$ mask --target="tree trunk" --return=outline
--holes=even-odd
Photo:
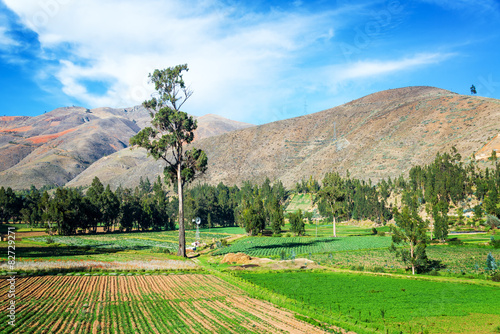
[[[337,217],[333,216],[333,236],[336,237],[337,237],[336,234],[336,218]]]
[[[410,255],[412,266],[412,275],[416,274],[415,273],[414,258],[414,247],[413,243],[410,243],[410,251],[411,255]]]
[[[186,257],[185,231],[184,221],[183,200],[183,191],[181,175],[181,164],[179,163],[177,170],[178,189],[179,205],[179,244],[177,256]]]

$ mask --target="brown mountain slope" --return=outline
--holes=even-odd
[[[209,167],[206,176],[199,182],[239,184],[246,180],[261,182],[267,176],[272,180],[281,179],[288,188],[302,178],[312,176],[320,180],[326,173],[335,170],[345,174],[348,169],[352,176],[377,182],[380,178],[395,177],[408,171],[413,165],[428,163],[433,160],[437,152],[447,151],[454,145],[464,157],[469,157],[499,132],[500,100],[460,95],[434,87],[408,87],[376,93],[334,108],[305,116],[271,123],[200,140],[195,145],[208,153]],[[140,176],[155,178],[159,171],[159,163],[151,159],[141,162],[146,155],[143,150],[120,152],[97,162],[68,185],[88,185],[94,176],[108,175],[105,179],[112,185],[135,186]],[[122,162],[120,172],[114,167],[116,155]],[[129,159],[128,155],[133,155],[135,159]]]
[[[74,178],[97,160],[127,147],[130,137],[136,134],[143,127],[149,125],[151,115],[142,107],[138,107],[122,109],[98,108],[90,110],[77,107],[60,108],[48,113],[35,117],[6,117],[0,118],[0,185],[17,189],[27,188],[32,184],[38,187],[48,184],[63,185]],[[199,117],[199,138],[213,134],[220,134],[233,129],[241,129],[252,125],[228,120],[220,117],[215,119],[209,115],[206,122],[204,117]]]

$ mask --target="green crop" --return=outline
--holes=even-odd
[[[445,282],[412,280],[403,278],[385,277],[337,273],[299,272],[282,272],[280,273],[241,273],[240,277],[257,285],[287,297],[294,301],[305,304],[306,308],[323,315],[328,314],[333,321],[337,320],[346,321],[378,330],[382,332],[428,333],[461,332],[485,332],[493,329],[494,324],[500,324],[500,287],[474,285]],[[490,321],[477,321],[480,317]]]
[[[289,255],[293,253],[297,255],[302,255],[312,253],[322,253],[363,249],[380,248],[389,247],[391,243],[391,238],[387,237],[367,236],[361,237],[346,237],[338,238],[324,237],[320,238],[306,237],[275,237],[247,238],[239,240],[230,246],[217,251],[213,255],[221,255],[240,252],[245,253],[251,256],[266,257],[274,257],[281,256],[282,252]]]

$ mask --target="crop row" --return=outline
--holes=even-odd
[[[45,276],[21,278],[16,282],[16,326],[3,327],[3,333],[149,333],[197,333],[201,332],[254,333],[279,332],[318,332],[316,328],[294,318],[293,314],[278,309],[269,303],[250,298],[242,291],[213,276],[196,274],[155,276],[86,276],[82,277],[62,276]],[[0,290],[0,298],[6,299],[7,287],[3,286]],[[7,324],[7,314],[3,311],[0,317],[1,324]]]
[[[338,238],[324,237],[320,238],[304,237],[276,237],[248,238],[239,240],[230,246],[217,251],[214,255],[221,255],[240,252],[253,256],[268,257],[294,254],[299,255],[353,250],[379,248],[388,247],[391,243],[391,238],[386,237],[366,236],[361,237],[346,237]]]
[[[146,249],[156,247],[167,248],[172,252],[176,252],[178,247],[178,231],[167,231],[165,232],[127,233],[128,234],[104,235],[80,236],[62,236],[48,237],[46,236],[29,238],[29,240],[47,243],[50,237],[53,242],[73,246],[84,247],[88,246],[92,247],[101,248],[122,250],[131,249]],[[200,232],[200,238],[202,242],[211,242],[218,239],[224,238],[230,236],[226,234],[204,232]],[[194,231],[186,231],[186,242],[189,244],[196,240]]]

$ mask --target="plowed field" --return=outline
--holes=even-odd
[[[180,275],[130,276],[46,276],[19,278],[16,283],[16,327],[8,326],[7,312],[2,312],[0,318],[0,332],[5,333],[277,333],[281,332],[298,333],[316,333],[321,332],[318,328],[294,318],[292,313],[279,309],[272,304],[248,297],[243,291],[213,276],[197,274]],[[0,291],[0,300],[7,300],[7,286],[3,285]]]

